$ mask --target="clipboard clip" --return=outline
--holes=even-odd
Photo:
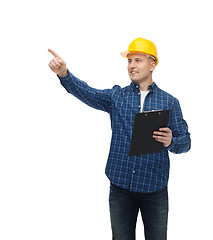
[[[147,113],[154,112],[162,111],[162,109],[158,110],[154,110],[143,112],[145,115],[146,116],[149,114]],[[161,113],[162,112],[157,113],[160,115]]]

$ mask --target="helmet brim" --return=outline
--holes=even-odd
[[[127,57],[129,53],[129,51],[125,51],[120,53],[122,57],[123,56],[125,58],[129,58]]]
[[[153,60],[155,59],[156,65],[158,64],[158,58],[155,57],[151,55],[144,52],[135,51],[133,52],[128,51],[124,51],[120,53],[121,55],[122,56],[127,59],[128,59],[128,55],[133,53],[137,53],[142,54],[148,56],[149,56],[154,59]]]

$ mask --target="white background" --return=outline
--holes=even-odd
[[[213,202],[212,185],[213,180],[212,173],[212,74],[213,41],[211,1],[165,1],[145,1],[141,0],[121,1],[110,0],[106,1],[91,0],[65,1],[44,0],[30,1],[25,0],[3,2],[0,15],[1,29],[0,64],[1,68],[0,97],[1,108],[0,131],[0,240],[93,239],[111,239],[111,233],[108,200],[109,182],[104,173],[111,137],[110,120],[108,114],[88,107],[66,92],[55,75],[47,66],[52,57],[47,49],[52,48],[66,60],[68,68],[78,77],[92,86],[100,89],[109,88],[116,84],[123,86],[131,84],[126,70],[127,62],[120,56],[120,52],[126,50],[133,39],[140,37],[152,40],[157,46],[159,62],[153,77],[158,86],[179,99],[185,119],[188,123],[192,141],[192,148],[189,153],[178,155],[170,154],[171,166],[169,186],[170,206],[168,232],[168,240],[213,239],[212,226]],[[143,226],[139,215],[137,231],[137,239],[143,239]]]

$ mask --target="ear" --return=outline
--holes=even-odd
[[[156,66],[156,64],[153,60],[150,64],[150,72],[153,72]]]

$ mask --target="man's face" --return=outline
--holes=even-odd
[[[138,84],[145,81],[150,78],[155,67],[155,62],[151,59],[149,58],[145,55],[138,53],[133,53],[128,56],[128,71],[130,78],[134,83]]]

